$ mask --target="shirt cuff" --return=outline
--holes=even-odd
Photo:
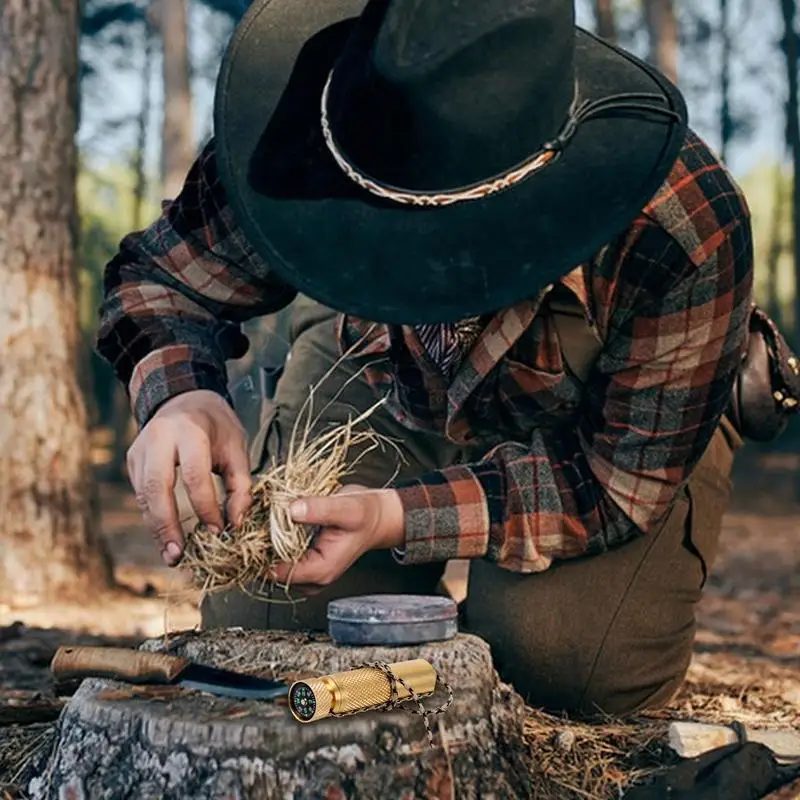
[[[489,548],[490,518],[486,494],[482,484],[470,467],[458,465],[414,479],[395,483],[392,487],[397,491],[404,509],[405,545],[391,550],[396,562],[405,565],[447,561],[453,559],[469,559],[485,557]]]
[[[194,390],[207,390],[217,392],[233,407],[232,401],[228,391],[225,366],[185,345],[173,345],[153,351],[136,365],[129,385],[130,401],[134,417],[141,430],[161,405],[174,396]]]

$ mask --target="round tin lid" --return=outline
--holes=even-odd
[[[450,597],[396,594],[379,594],[347,598],[330,601],[327,610],[328,620],[366,626],[371,625],[395,625],[402,626],[410,624],[441,621],[456,619],[458,615],[457,605]]]

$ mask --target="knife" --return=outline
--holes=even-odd
[[[60,647],[52,660],[51,671],[55,678],[62,681],[93,677],[117,680],[137,685],[173,685],[233,698],[268,700],[286,696],[290,687],[282,681],[257,677],[196,663],[186,658],[171,655],[119,648],[87,647]]]

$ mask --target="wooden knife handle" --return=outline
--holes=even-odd
[[[152,653],[136,650],[120,648],[85,647],[60,647],[53,658],[51,665],[52,674],[59,680],[79,679],[89,677],[98,677],[121,680],[135,684],[169,684],[175,681],[191,662],[185,658],[158,653]]]

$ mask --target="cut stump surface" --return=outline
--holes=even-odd
[[[233,630],[186,634],[173,641],[170,652],[212,665],[289,680],[344,671],[374,660],[389,663],[421,658],[428,660],[454,689],[455,701],[445,713],[431,718],[435,747],[430,746],[422,718],[403,711],[369,713],[303,725],[293,719],[285,702],[238,701],[177,689],[138,689],[112,681],[86,680],[61,716],[59,738],[47,770],[29,782],[28,793],[35,800],[66,797],[117,800],[128,798],[261,799],[391,800],[496,798],[500,800],[530,797],[523,735],[525,712],[523,699],[497,677],[487,643],[477,637],[461,634],[451,641],[412,647],[337,647],[325,635],[272,632],[248,632]],[[427,708],[441,703],[447,695],[438,693],[424,702]],[[164,650],[163,640],[145,642],[144,650]]]

